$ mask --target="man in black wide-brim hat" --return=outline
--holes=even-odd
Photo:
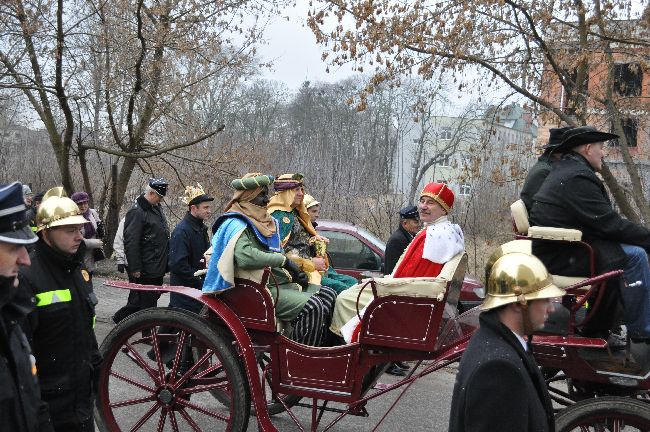
[[[573,128],[572,126],[566,126],[561,128],[551,128],[549,131],[549,140],[547,144],[542,147],[543,153],[539,157],[537,162],[529,170],[520,194],[520,197],[524,203],[528,212],[532,209],[533,197],[537,192],[550,172],[552,163],[561,158],[562,153],[557,151],[557,147],[561,145],[565,132]]]
[[[583,241],[591,244],[596,254],[596,271],[602,272],[618,269],[624,269],[624,279],[631,284],[640,280],[640,284],[620,289],[620,281],[614,281],[608,284],[604,298],[585,332],[589,335],[604,337],[616,321],[617,296],[621,296],[624,309],[624,316],[628,333],[634,342],[650,342],[650,270],[646,251],[650,249],[650,230],[621,217],[613,208],[603,183],[595,173],[601,171],[605,154],[603,142],[616,138],[616,135],[599,131],[589,125],[566,131],[562,142],[556,150],[565,153],[562,159],[554,164],[551,172],[535,196],[530,217],[532,225],[580,229],[583,234]],[[589,274],[588,255],[579,245],[558,247],[552,243],[533,241],[533,253],[541,259],[552,274],[571,276],[583,276]]]

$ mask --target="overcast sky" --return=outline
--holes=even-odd
[[[272,20],[266,31],[267,45],[261,46],[258,50],[259,55],[266,61],[272,60],[274,65],[272,71],[263,71],[263,77],[283,82],[291,89],[298,89],[304,80],[333,82],[349,77],[353,72],[349,67],[339,68],[330,67],[330,73],[326,72],[327,64],[321,61],[322,47],[316,43],[316,39],[313,33],[306,25],[308,2],[304,1],[298,1],[296,7],[288,7],[282,15]]]
[[[273,66],[271,70],[263,69],[262,78],[282,82],[291,90],[297,90],[305,80],[328,82],[335,82],[359,73],[352,70],[350,66],[338,67],[330,67],[330,73],[326,72],[327,64],[320,59],[324,50],[322,46],[317,44],[315,36],[306,25],[308,2],[304,1],[298,1],[295,7],[287,7],[281,16],[272,19],[265,32],[266,45],[258,47],[258,53],[263,61],[273,61]],[[479,95],[469,87],[465,87],[461,93],[450,88],[449,96],[453,107],[449,107],[452,112],[461,109],[465,105],[477,100]],[[483,93],[481,99],[485,102],[498,103],[509,92],[504,88],[498,89],[494,85],[488,94]]]

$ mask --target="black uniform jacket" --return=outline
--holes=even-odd
[[[30,254],[31,266],[20,270],[20,288],[27,290],[36,298],[36,309],[29,314],[25,323],[25,329],[34,351],[43,400],[49,404],[51,417],[54,424],[86,420],[92,416],[93,382],[99,370],[101,360],[94,332],[96,299],[88,271],[83,265],[83,245],[74,256],[68,256],[52,249],[41,239],[36,244],[35,250]]]
[[[34,303],[30,293],[20,286],[14,296],[6,302],[0,298],[0,427],[4,431],[23,432],[46,432],[53,431],[49,416],[48,406],[41,399],[36,372],[33,362],[32,350],[24,333],[20,326],[28,313],[34,309]],[[13,291],[13,278],[0,277],[0,288],[2,297]]]
[[[201,262],[204,253],[210,246],[207,230],[207,226],[199,219],[193,216],[188,212],[183,219],[175,228],[172,233],[170,245],[169,259],[170,281],[172,285],[180,285],[200,289],[202,288],[203,278],[193,276],[195,271],[205,268],[205,264]]]
[[[526,209],[530,212],[533,204],[533,197],[538,191],[551,170],[552,157],[548,154],[544,154],[539,157],[537,163],[530,168],[521,191],[520,196],[525,205]]]
[[[472,338],[461,359],[452,397],[449,432],[551,432],[555,430],[552,406],[543,378],[532,355],[526,352],[520,342],[511,330],[499,321],[496,312],[485,312],[480,315],[480,328]]]
[[[153,206],[141,195],[136,200],[133,206],[127,213],[125,217],[124,234],[124,248],[130,273],[141,272],[141,277],[148,278],[162,277],[167,271],[169,244],[169,228],[165,217],[159,205]]]
[[[650,251],[650,230],[621,217],[613,208],[603,184],[585,158],[575,152],[570,152],[553,164],[551,172],[534,198],[534,202],[530,217],[531,225],[579,229],[583,234],[582,238],[595,249],[597,269],[602,272],[622,268],[625,262],[625,255],[619,243],[638,245]],[[563,246],[559,248],[553,243],[533,241],[533,253],[541,259],[551,273],[570,276],[583,276],[588,274],[587,254],[578,246]]]
[[[399,259],[414,237],[413,235],[403,228],[400,223],[400,227],[392,233],[386,244],[384,263],[384,274],[391,274],[395,267]]]

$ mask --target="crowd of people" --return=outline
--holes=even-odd
[[[295,173],[273,176],[253,172],[231,181],[233,196],[210,229],[214,198],[199,184],[186,187],[182,199],[188,211],[171,232],[161,205],[170,185],[163,178],[152,178],[121,221],[114,242],[118,270],[127,274],[130,282],[159,286],[168,272],[171,284],[195,288],[208,297],[236,287],[235,277],[261,282],[267,268],[275,277],[267,287],[276,299],[275,316],[292,330],[287,334],[297,342],[314,346],[331,346],[354,342],[359,339],[361,310],[374,299],[371,290],[362,290],[356,279],[337,273],[327,256],[328,239],[315,231],[321,203],[306,193],[303,175]],[[3,387],[0,391],[0,424],[14,431],[93,431],[92,408],[101,360],[94,331],[97,300],[91,281],[96,260],[103,259],[103,226],[96,211],[89,208],[89,194],[79,190],[68,198],[61,187],[33,196],[30,187],[15,183],[0,187],[0,327]],[[533,254],[513,253],[495,257],[486,273],[487,296],[481,307],[481,329],[474,335],[462,359],[453,396],[450,423],[450,431],[553,431],[553,411],[545,386],[529,347],[531,334],[541,328],[553,308],[552,299],[565,293],[553,284],[550,274],[586,275],[585,259],[573,248],[548,249],[547,243],[533,242]],[[617,215],[596,173],[602,168],[603,142],[616,137],[589,127],[551,129],[549,142],[521,192],[534,225],[580,229],[596,251],[598,272],[619,268],[625,269],[625,279],[616,281],[585,334],[607,338],[616,323],[616,312],[621,306],[629,336],[637,343],[650,342],[650,272],[646,251],[650,244],[650,231]],[[386,279],[437,277],[445,265],[466,253],[462,229],[448,219],[456,197],[445,183],[428,183],[421,192],[417,204],[400,210],[400,223],[386,245],[384,273]],[[117,324],[135,312],[158,305],[159,293],[132,290],[125,305],[114,313],[113,320]],[[202,303],[175,293],[170,297],[170,306],[199,313]],[[387,372],[403,376],[410,365],[393,362]],[[624,280],[641,282],[624,285]]]

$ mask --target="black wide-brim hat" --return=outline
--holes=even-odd
[[[17,182],[7,185],[0,185],[0,242],[25,245],[35,243],[38,239],[31,229],[30,222],[26,217],[26,207],[23,200],[23,192],[22,185]]]
[[[562,142],[564,137],[564,133],[574,128],[573,126],[566,126],[559,128],[553,128],[549,129],[549,139],[547,144],[542,147],[543,150],[547,150],[554,149],[559,146]]]
[[[563,138],[562,143],[553,150],[557,152],[566,152],[576,147],[581,145],[602,142],[618,138],[618,135],[610,133],[599,131],[595,128],[591,126],[584,126],[571,129],[565,132]]]

